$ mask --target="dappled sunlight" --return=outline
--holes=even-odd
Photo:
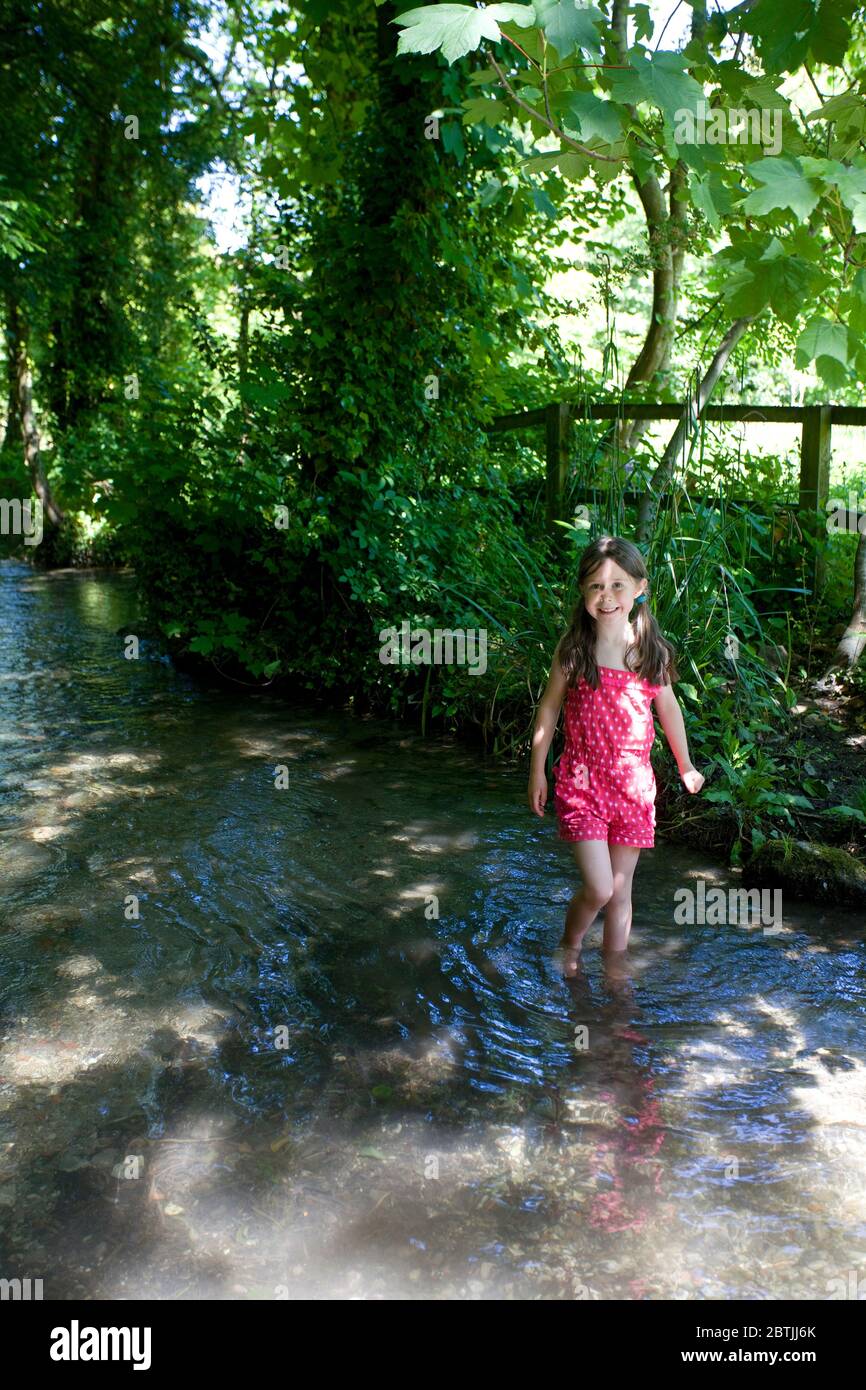
[[[793,1006],[786,1007],[778,1001],[759,994],[752,1000],[752,1006],[756,1013],[779,1030],[784,1040],[784,1046],[781,1050],[782,1055],[789,1055],[792,1047],[799,1048],[803,1046],[805,1039],[800,1027],[798,1015]]]
[[[471,830],[448,833],[434,833],[428,828],[415,824],[407,824],[403,832],[391,834],[390,838],[395,842],[408,844],[413,852],[437,855],[451,852],[472,850],[478,845],[479,835]]]
[[[317,774],[318,779],[328,782],[338,780],[348,776],[357,770],[357,764],[351,760],[343,760],[339,762],[319,767]]]
[[[850,1139],[862,1157],[866,1158],[866,1067],[859,1059],[839,1058],[829,1049],[821,1048],[816,1054],[798,1059],[797,1072],[812,1076],[812,1084],[793,1086],[791,1093],[792,1099],[822,1127],[821,1138],[826,1140],[832,1138],[823,1127],[841,1126],[851,1130]],[[866,1183],[866,1164],[860,1170]]]
[[[63,825],[39,825],[22,832],[31,839],[37,842],[45,842],[61,838],[65,834],[70,832],[71,828]]]
[[[158,767],[162,761],[161,755],[156,753],[126,752],[78,755],[60,763],[49,764],[47,771],[54,776],[72,776],[83,772],[86,776],[100,774],[107,768],[120,767],[133,770],[142,775]]]
[[[258,760],[266,764],[276,764],[284,762],[290,765],[294,762],[300,762],[305,749],[286,751],[285,747],[275,746],[271,738],[258,738],[238,734],[231,741],[232,750],[241,757]]]
[[[415,902],[420,899],[423,903],[428,897],[442,893],[446,885],[443,880],[433,880],[415,885],[401,890],[397,896],[399,900]]]
[[[11,671],[0,672],[0,685],[28,685],[37,681],[43,681],[52,683],[64,681],[71,681],[75,679],[76,673],[73,668],[61,668],[52,666],[41,667],[34,665],[27,670],[19,672]]]
[[[0,1053],[1,1091],[10,1086],[66,1085],[93,1068],[107,1063],[121,1067],[131,1058],[138,1059],[156,1031],[169,1023],[184,1026],[184,1037],[208,1049],[214,1048],[224,1027],[224,1017],[206,1006],[180,1001],[166,1014],[165,1007],[145,1000],[143,990],[106,971],[103,962],[95,956],[70,954],[54,968],[58,984],[65,987],[53,992],[60,1002],[46,1002],[46,1008],[6,1023]],[[51,930],[52,922],[43,918],[42,928]]]
[[[79,809],[97,805],[101,803],[121,799],[151,798],[163,794],[152,784],[142,782],[125,784],[116,782],[108,783],[88,779],[86,788],[70,794],[60,803],[63,808]]]

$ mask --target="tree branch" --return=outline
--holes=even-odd
[[[675,430],[654,472],[650,485],[639,502],[636,535],[637,542],[646,541],[649,537],[655,517],[658,501],[673,476],[678,457],[684,450],[689,437],[695,432],[701,415],[715,387],[734,348],[754,319],[754,315],[736,319],[723,338],[692,399],[687,401]]]
[[[551,120],[540,113],[517,95],[495,58],[491,55],[490,61],[499,78],[500,83],[517,106],[524,110],[533,118],[549,128],[560,140],[591,159],[609,163],[622,164],[626,156],[607,156],[594,151],[568,135]]]

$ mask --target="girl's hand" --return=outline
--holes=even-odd
[[[531,810],[536,814],[542,817],[544,816],[544,809],[547,799],[547,781],[543,772],[532,772],[529,779],[528,790],[528,799]]]
[[[704,784],[705,780],[704,776],[691,765],[680,772],[681,778],[688,791],[693,794],[698,792]]]

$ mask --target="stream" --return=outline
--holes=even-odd
[[[866,1071],[863,1054],[866,957],[861,918],[784,900],[781,924],[676,925],[674,893],[684,888],[737,886],[737,872],[671,842],[642,853],[635,877],[633,940],[624,965],[602,957],[600,922],[590,932],[578,977],[564,981],[552,956],[577,876],[568,847],[558,840],[552,801],[542,822],[526,808],[526,774],[445,737],[425,740],[402,724],[291,705],[277,695],[190,678],[142,639],[137,659],[125,656],[138,619],[134,577],[101,572],[40,573],[13,561],[0,565],[0,1278],[43,1279],[45,1299],[821,1299],[866,1297]]]

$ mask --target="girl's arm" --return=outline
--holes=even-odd
[[[692,765],[689,753],[686,732],[682,712],[671,685],[667,684],[663,686],[654,698],[654,703],[659,720],[676,762],[684,784],[691,793],[698,792],[706,779]]]
[[[567,679],[559,661],[559,644],[557,644],[547,685],[538,708],[532,739],[531,763],[528,790],[529,807],[539,816],[543,816],[547,795],[547,783],[544,771],[548,751],[553,738],[567,687]]]

